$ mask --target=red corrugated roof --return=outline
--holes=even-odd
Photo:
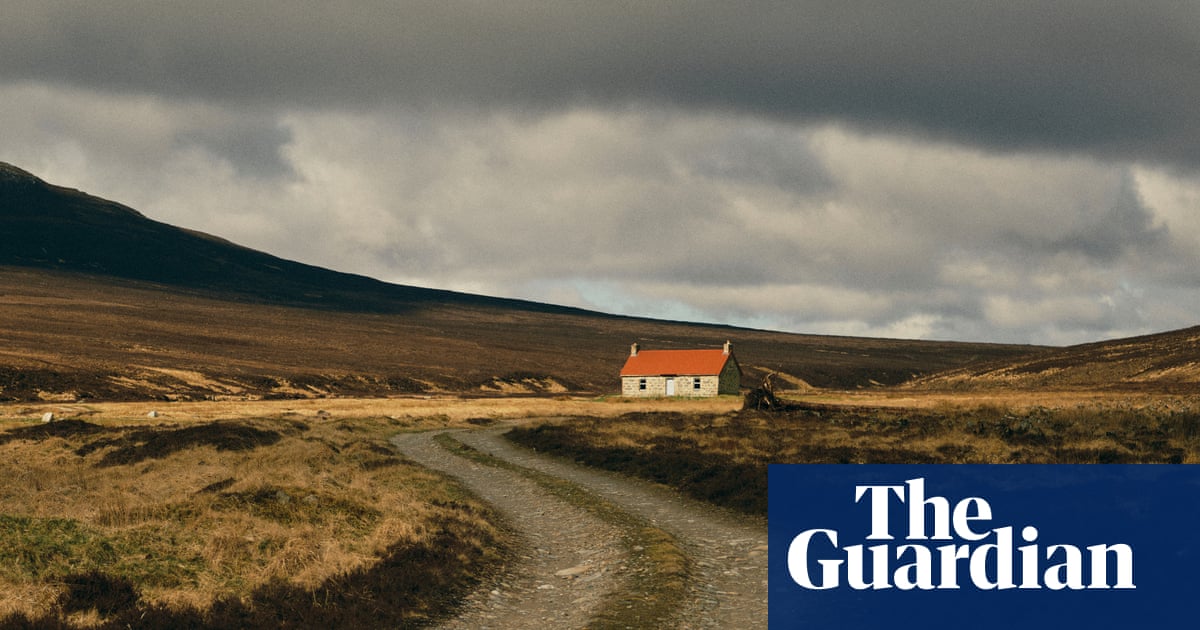
[[[629,357],[620,373],[621,376],[690,375],[695,376],[719,375],[733,354],[727,354],[721,349],[713,350],[651,350],[639,351],[637,355]]]

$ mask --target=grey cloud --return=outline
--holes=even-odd
[[[1087,201],[1076,198],[1047,200],[1047,216],[1056,215],[1060,224],[1053,229],[1031,225],[1016,224],[998,235],[999,248],[1027,260],[1039,261],[1062,254],[1083,256],[1097,264],[1112,265],[1123,259],[1136,258],[1144,262],[1167,260],[1175,255],[1167,226],[1156,225],[1152,211],[1144,205],[1131,175],[1124,173],[1108,194],[1091,201],[1103,204],[1095,207]],[[1054,208],[1054,204],[1066,204],[1066,208]],[[1102,189],[1105,183],[1101,180],[1095,183]]]
[[[290,176],[294,174],[281,152],[291,139],[290,131],[273,119],[250,115],[207,124],[198,124],[185,120],[181,121],[181,129],[176,133],[174,143],[178,147],[198,146],[233,165],[239,172],[257,177],[270,178]]]
[[[1153,225],[1153,218],[1149,210],[1144,207],[1129,176],[1122,179],[1122,184],[1110,207],[1100,212],[1089,214],[1086,223],[1074,234],[1053,244],[1054,248],[1081,252],[1097,261],[1112,262],[1122,255],[1137,253],[1150,257],[1169,255],[1164,249],[1170,246],[1166,227]]]
[[[50,80],[104,89],[304,107],[366,108],[395,105],[431,109],[455,107],[544,111],[582,105],[619,107],[649,104],[809,121],[837,120],[866,129],[901,130],[994,149],[1086,152],[1100,156],[1200,168],[1200,7],[1194,3],[1089,1],[966,3],[947,0],[880,2],[860,0],[777,2],[544,3],[514,0],[494,3],[426,2],[337,2],[303,6],[288,2],[107,3],[8,2],[0,32],[0,78]]]
[[[819,159],[809,148],[804,140],[790,136],[782,136],[767,129],[755,129],[743,130],[739,128],[719,142],[705,142],[693,155],[693,168],[698,176],[732,181],[744,185],[767,185],[807,197],[811,197],[832,191],[833,183]]]
[[[292,136],[274,113],[248,109],[221,108],[199,102],[182,102],[140,95],[109,94],[74,88],[58,88],[37,83],[0,84],[0,119],[3,123],[4,148],[15,161],[26,146],[34,153],[67,153],[94,158],[93,169],[100,172],[123,168],[136,172],[147,188],[168,164],[191,152],[200,152],[224,162],[243,175],[266,179],[291,177],[293,173],[283,153]]]
[[[443,119],[404,160],[386,165],[401,173],[416,165],[469,164],[470,168],[431,169],[417,196],[396,192],[398,214],[421,213],[447,238],[425,243],[422,270],[443,284],[474,280],[503,294],[554,300],[581,279],[618,286],[602,294],[609,303],[574,302],[584,306],[630,305],[637,313],[698,313],[705,319],[810,331],[1018,341],[1082,341],[1118,331],[1143,331],[1148,325],[1119,286],[1123,276],[1139,284],[1169,258],[1165,228],[1156,227],[1126,169],[1086,160],[1061,165],[1043,158],[983,156],[897,141],[883,143],[835,134],[789,135],[785,123],[760,129],[771,154],[793,156],[773,165],[778,169],[796,168],[797,176],[760,176],[712,166],[712,155],[745,155],[745,120],[679,116],[670,119],[609,113],[574,115],[522,121],[497,134],[492,123],[458,118]],[[808,173],[819,183],[787,189],[779,184]],[[626,154],[639,156],[637,165],[623,172],[613,166]],[[312,147],[336,144],[335,136],[307,138]],[[368,165],[380,162],[374,150],[355,157]],[[384,153],[391,142],[381,130],[372,129]],[[938,272],[945,265],[970,267],[953,274]],[[897,167],[896,159],[917,164],[911,173]]]
[[[614,108],[604,105],[538,112],[396,109],[352,112],[299,107],[277,115],[263,102],[228,107],[194,96],[178,100],[143,94],[115,94],[34,82],[19,88],[0,86],[0,115],[7,123],[4,148],[33,160],[7,158],[55,181],[54,173],[83,173],[87,190],[133,205],[155,218],[214,233],[283,256],[394,281],[553,301],[581,283],[614,287],[600,300],[574,303],[606,310],[627,303],[635,312],[812,332],[1016,341],[1073,342],[1193,323],[1195,254],[1178,258],[1180,231],[1142,199],[1125,166],[1094,159],[981,151],[897,135],[858,133],[836,125],[799,125],[736,111],[688,111],[671,106]],[[42,173],[38,160],[57,169]]]

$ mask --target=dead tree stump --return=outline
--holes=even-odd
[[[743,410],[776,411],[782,411],[784,407],[783,403],[775,396],[772,378],[774,374],[768,374],[763,380],[761,385],[749,391],[744,397]]]

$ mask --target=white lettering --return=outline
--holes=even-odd
[[[1042,554],[1038,528],[1028,524],[1019,530],[1023,546],[1014,545],[1015,527],[1010,525],[979,530],[980,525],[993,520],[991,505],[982,497],[969,497],[956,502],[941,496],[926,496],[925,478],[905,480],[904,485],[868,485],[855,487],[854,502],[870,505],[870,533],[865,540],[894,541],[889,522],[892,495],[908,507],[908,541],[957,540],[983,544],[945,544],[934,548],[919,544],[887,544],[838,546],[839,531],[831,529],[808,529],[793,538],[787,549],[787,565],[791,579],[802,588],[813,590],[836,589],[844,582],[854,590],[960,590],[959,576],[969,576],[970,585],[981,590],[1005,590],[1017,588],[1031,590],[1134,589],[1132,546],[1125,544],[1099,544],[1086,547],[1089,553],[1086,560],[1080,548],[1069,544],[1049,545]],[[814,561],[820,568],[816,577],[809,571]],[[1090,577],[1085,587],[1084,572]]]
[[[838,535],[837,531],[825,529],[812,529],[801,533],[794,538],[789,546],[787,556],[788,571],[792,579],[803,588],[814,590],[823,590],[837,588],[839,584],[838,575],[838,567],[844,561],[826,559],[818,560],[821,570],[821,585],[815,585],[811,580],[808,569],[808,558],[810,541],[817,534],[824,534],[834,548],[836,548]]]
[[[948,499],[938,496],[931,497],[926,499],[924,493],[924,478],[920,478],[906,481],[908,488],[909,522],[909,540],[924,540],[928,538],[925,531],[926,506],[932,507],[934,515],[934,540],[951,540],[950,527],[950,505]]]
[[[938,589],[959,589],[958,580],[958,560],[969,559],[970,549],[967,545],[946,545],[939,548],[941,564],[940,568],[941,574]]]
[[[856,590],[881,590],[891,588],[889,581],[889,549],[887,545],[875,545],[870,547],[872,565],[871,574],[871,581],[867,581],[864,574],[863,545],[853,545],[845,548],[847,559],[847,584]]]
[[[914,556],[914,562],[900,566],[896,571],[894,577],[895,586],[902,590],[911,590],[915,588],[922,590],[933,590],[932,557],[929,548],[918,545],[902,545],[897,550],[897,560],[901,559],[906,552],[911,551]]]
[[[870,494],[871,526],[871,534],[867,536],[867,540],[889,540],[893,539],[889,532],[888,523],[889,519],[888,504],[888,490],[893,491],[903,504],[904,500],[904,486],[856,486],[855,503],[859,502],[865,494]]]
[[[1090,553],[1091,567],[1091,579],[1088,589],[1105,589],[1110,588],[1107,577],[1107,555],[1110,551],[1115,555],[1117,563],[1117,583],[1112,587],[1120,589],[1132,589],[1136,588],[1133,582],[1133,555],[1132,548],[1126,544],[1116,544],[1112,545],[1095,545],[1087,547]]]
[[[999,589],[1001,590],[1014,588],[1016,584],[1012,582],[1013,569],[1012,562],[1012,527],[1003,527],[995,530],[997,543],[981,545],[971,552],[970,565],[970,573],[972,581],[976,587],[985,590]],[[990,581],[988,568],[991,553],[995,554],[996,581]]]
[[[990,521],[992,517],[990,505],[984,499],[976,497],[970,497],[955,505],[953,517],[954,529],[957,536],[964,539],[974,541],[982,540],[987,537],[989,533],[975,533],[970,526],[970,521]],[[973,505],[976,509],[973,516],[970,510]]]
[[[1018,547],[1021,556],[1022,578],[1020,589],[1040,589],[1038,569],[1038,546],[1033,544]],[[1032,526],[1026,526],[1022,531],[1022,540],[1032,543],[1037,540],[1038,530]]]
[[[1052,590],[1060,590],[1067,588],[1074,590],[1083,590],[1082,575],[1082,555],[1079,549],[1072,545],[1053,545],[1047,548],[1046,559],[1051,560],[1057,551],[1062,550],[1065,557],[1065,562],[1051,566],[1045,570],[1044,579],[1046,587]]]

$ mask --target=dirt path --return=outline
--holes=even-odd
[[[520,537],[520,547],[515,561],[498,581],[478,590],[469,597],[461,614],[439,627],[448,629],[581,628],[591,618],[606,594],[621,588],[621,572],[625,558],[621,543],[619,528],[601,521],[584,510],[566,503],[519,474],[476,463],[451,454],[433,441],[436,432],[400,434],[392,441],[405,456],[422,465],[454,476],[468,488],[500,511]]]
[[[500,437],[505,428],[453,433],[455,438],[479,450],[518,465],[537,470],[571,482],[678,537],[692,560],[694,569],[688,596],[672,628],[765,628],[767,624],[767,531],[764,523],[750,523],[712,507],[685,498],[665,488],[618,475],[577,466],[517,447]],[[559,553],[569,554],[572,562],[582,562],[584,550],[598,550],[597,534],[581,535],[582,550],[568,552],[563,530],[565,526],[607,529],[613,537],[612,527],[579,510],[549,511],[549,504],[559,501],[543,493],[536,497],[524,484],[518,492],[524,503],[513,506],[518,510],[547,510],[539,514],[526,514],[519,524],[514,513],[491,497],[514,493],[515,487],[508,486],[521,476],[479,465],[441,451],[439,468],[459,477],[467,486],[505,513],[529,540],[548,536]],[[516,614],[487,627],[538,627],[544,611],[553,609],[531,602],[527,605],[514,600],[509,602]],[[396,442],[407,455],[412,443],[424,444],[422,450],[439,450],[430,437],[418,438],[413,435]],[[552,568],[513,567],[514,582],[526,582],[529,572],[546,571]],[[617,575],[603,575],[610,578],[603,588],[621,588]],[[582,625],[563,618],[559,627],[578,627]],[[623,567],[619,560],[610,560],[606,567],[616,570]],[[541,576],[539,583],[557,584],[554,580]],[[612,547],[604,556],[611,557],[619,547]],[[528,616],[522,617],[519,611],[527,606]],[[466,622],[462,627],[484,627]]]

